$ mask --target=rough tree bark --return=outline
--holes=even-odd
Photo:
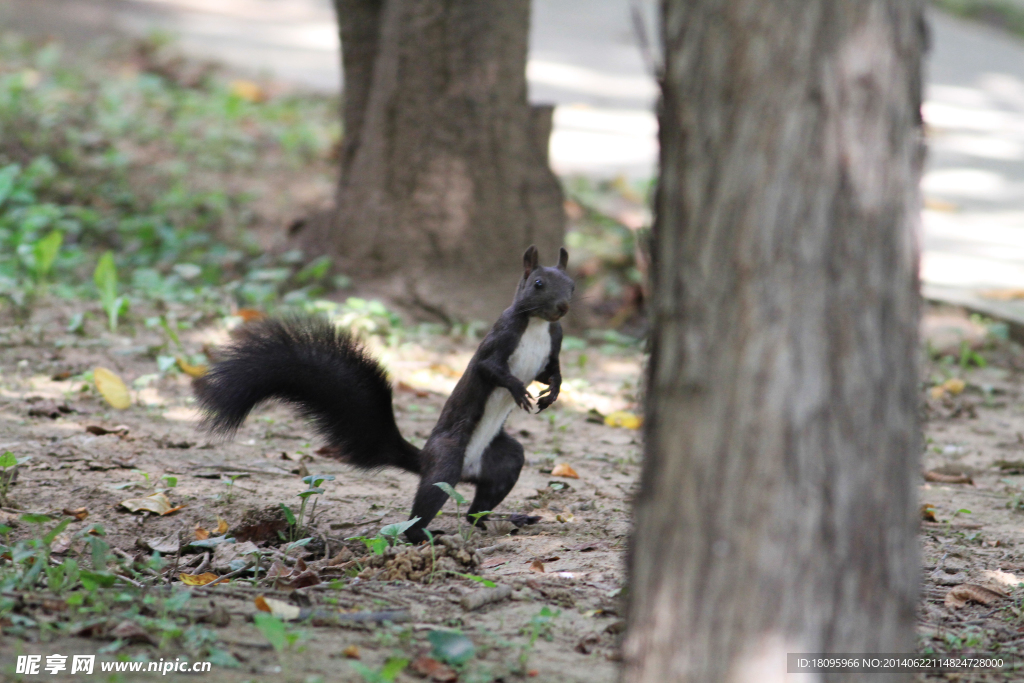
[[[919,450],[916,348],[918,307],[916,224],[922,151],[920,114],[921,62],[925,29],[920,0],[663,0],[665,59],[661,116],[661,170],[653,251],[654,315],[645,464],[635,512],[635,534],[630,557],[630,599],[623,679],[631,683],[782,681],[789,652],[911,652],[918,575],[914,486]],[[848,675],[842,681],[875,679]]]
[[[397,276],[401,296],[443,317],[491,319],[510,303],[523,249],[535,243],[545,258],[555,259],[565,231],[561,187],[548,166],[547,151],[553,108],[528,105],[525,76],[530,0],[483,3],[470,0],[334,0],[340,25],[345,82],[343,118],[345,129],[335,221],[324,238],[348,269],[367,276]]]

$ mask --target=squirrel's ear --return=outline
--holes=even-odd
[[[523,256],[524,278],[529,277],[530,273],[538,267],[539,257],[538,252],[535,246],[531,245],[526,251]]]
[[[567,250],[562,246],[559,251],[559,258],[556,268],[562,271],[565,271],[567,267],[568,261],[569,256]]]

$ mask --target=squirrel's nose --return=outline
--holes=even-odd
[[[569,310],[569,304],[566,302],[561,302],[557,305],[557,309],[559,314],[564,316]]]

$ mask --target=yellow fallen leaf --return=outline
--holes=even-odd
[[[937,522],[935,515],[937,510],[934,505],[930,504],[925,504],[920,507],[921,519],[924,521]]]
[[[941,386],[952,395],[958,395],[964,391],[966,387],[966,383],[962,379],[956,378],[951,378],[942,384]]]
[[[158,492],[145,497],[129,499],[121,502],[120,505],[132,512],[141,511],[148,511],[162,515],[166,515],[181,509],[185,506],[172,507],[168,498],[162,492]]]
[[[211,536],[210,531],[202,527],[197,524],[194,530],[194,533],[196,540],[207,540]]]
[[[360,659],[360,651],[358,645],[350,645],[342,650],[342,656],[348,659]]]
[[[89,514],[87,508],[81,507],[76,509],[64,508],[62,512],[65,515],[73,518],[77,521],[81,521],[85,519]]]
[[[534,572],[541,573],[545,573],[545,566],[541,560],[535,560],[530,564],[529,570]]]
[[[180,356],[179,355],[176,359],[177,364],[181,370],[189,376],[197,378],[205,375],[208,370],[208,365],[191,365]]]
[[[257,609],[270,613],[284,621],[293,621],[299,618],[301,612],[300,608],[284,601],[268,598],[260,595],[254,598],[254,603]]]
[[[954,203],[930,197],[926,197],[924,201],[925,208],[929,210],[943,212],[955,212],[959,210],[959,206]]]
[[[216,530],[216,535],[222,535],[226,533],[229,529],[229,524],[223,519],[217,516],[217,520],[218,524]]]
[[[113,372],[103,367],[96,367],[94,370],[94,379],[97,390],[110,405],[116,409],[127,409],[131,404],[130,397],[126,386],[119,376]]]
[[[1024,289],[1018,288],[1011,288],[1007,289],[1001,289],[981,291],[979,294],[983,298],[1000,301],[1008,301],[1024,299]]]
[[[569,512],[565,512],[556,514],[556,521],[563,523],[571,523],[574,521],[574,517],[573,513]]]
[[[621,427],[629,429],[639,429],[643,423],[643,419],[635,414],[627,411],[615,411],[605,416],[604,422],[607,426],[616,427]]]
[[[934,400],[940,400],[945,396],[946,392],[945,388],[942,386],[935,386],[930,389],[929,393],[930,397]]]
[[[558,477],[578,479],[580,477],[570,465],[564,463],[560,463],[555,466],[551,472],[552,476]]]
[[[179,578],[185,585],[196,586],[202,586],[212,582],[219,578],[215,573],[207,572],[200,575],[196,575],[184,573],[179,574]]]
[[[249,308],[237,309],[236,315],[241,318],[245,323],[261,320],[265,318],[265,314],[258,310]]]
[[[235,80],[230,83],[231,93],[241,98],[250,102],[261,102],[267,99],[265,91],[257,84],[248,80]]]

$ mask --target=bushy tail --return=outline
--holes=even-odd
[[[267,319],[245,325],[238,332],[232,344],[225,349],[223,359],[215,363],[205,376],[195,381],[194,390],[199,406],[205,413],[203,427],[212,432],[231,434],[240,427],[252,409],[268,399],[279,399],[294,406],[300,414],[311,420],[317,432],[340,451],[342,460],[360,468],[399,467],[415,473],[419,472],[419,449],[405,441],[399,433],[393,414],[391,386],[382,367],[368,355],[358,342],[324,318],[292,316],[281,319]]]

